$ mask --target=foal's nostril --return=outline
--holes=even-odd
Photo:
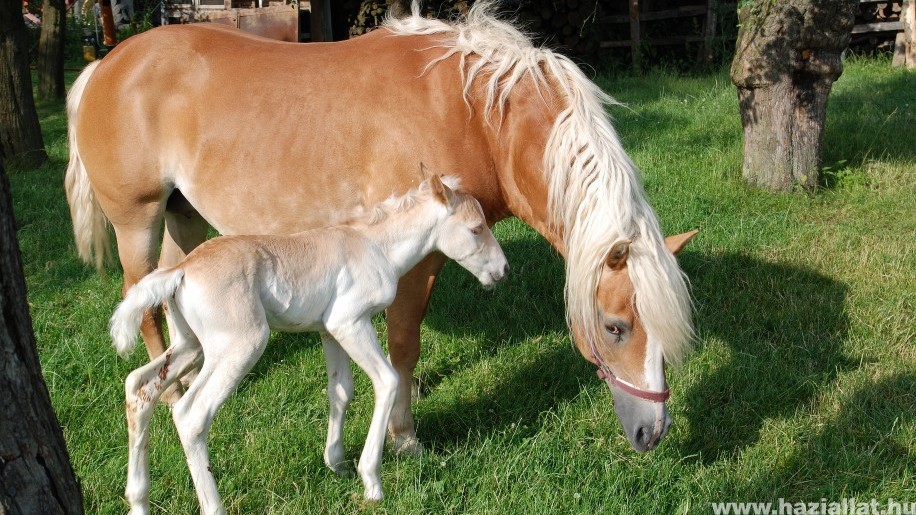
[[[508,262],[504,267],[503,273],[503,277],[506,277],[509,273],[510,268],[509,267]]]

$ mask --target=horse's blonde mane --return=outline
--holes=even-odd
[[[635,289],[636,309],[651,340],[658,342],[667,361],[677,364],[682,360],[692,338],[691,303],[684,276],[672,254],[666,248],[657,217],[648,203],[635,166],[623,149],[604,107],[616,102],[585,76],[569,58],[544,48],[535,47],[527,36],[511,24],[495,18],[493,2],[481,0],[474,4],[464,19],[450,22],[422,18],[415,4],[412,16],[399,19],[389,18],[383,26],[397,35],[437,35],[444,53],[429,63],[428,68],[457,55],[464,82],[463,92],[467,103],[474,82],[479,80],[484,96],[484,112],[490,114],[495,108],[501,117],[513,88],[527,78],[540,90],[552,88],[566,100],[566,106],[557,116],[544,152],[543,165],[548,188],[548,207],[554,227],[561,227],[567,255],[566,284],[567,320],[570,326],[583,328],[583,337],[597,343],[603,330],[603,321],[598,319],[596,293],[607,252],[617,240],[631,239],[628,272]]]

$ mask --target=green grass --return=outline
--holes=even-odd
[[[362,505],[359,479],[337,477],[323,466],[321,455],[327,414],[323,357],[315,336],[277,335],[260,363],[217,417],[210,436],[212,465],[227,507],[232,513],[427,513],[643,513],[708,512],[710,501],[837,500],[843,497],[916,500],[916,320],[916,75],[891,68],[886,60],[852,60],[831,95],[825,146],[826,187],[816,195],[776,195],[747,188],[740,179],[741,139],[735,92],[724,73],[688,79],[658,72],[642,78],[599,79],[600,84],[631,108],[612,110],[621,136],[644,175],[647,190],[668,233],[700,227],[702,232],[681,257],[696,299],[697,350],[680,370],[670,372],[672,432],[658,451],[639,456],[630,450],[613,412],[611,395],[589,365],[572,350],[563,321],[562,262],[538,235],[515,219],[499,223],[496,232],[514,269],[510,282],[487,293],[453,263],[446,267],[423,328],[423,352],[418,370],[422,395],[415,407],[420,438],[428,451],[420,460],[386,454],[382,472],[387,498],[376,508]],[[120,513],[127,456],[122,384],[128,372],[145,361],[139,352],[125,363],[111,350],[105,324],[119,297],[119,272],[100,277],[76,260],[62,184],[67,155],[62,104],[40,105],[50,163],[36,171],[10,171],[35,330],[44,372],[90,513]],[[158,513],[192,513],[198,510],[192,484],[167,409],[159,407],[151,427],[152,502]],[[367,431],[372,401],[368,380],[357,372],[357,397],[349,412],[345,450],[355,460]]]

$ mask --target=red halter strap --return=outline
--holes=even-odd
[[[611,370],[610,368],[598,354],[593,342],[591,346],[592,355],[598,367],[597,375],[607,383],[609,387],[615,386],[625,392],[638,398],[653,402],[664,403],[670,396],[670,389],[665,381],[665,388],[662,392],[654,391],[644,390],[618,378]]]

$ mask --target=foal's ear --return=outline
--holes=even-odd
[[[449,187],[443,183],[438,175],[432,175],[429,180],[429,181],[434,198],[446,206],[450,208],[454,206],[456,199],[454,192]]]
[[[699,233],[699,229],[695,229],[695,230],[676,235],[669,236],[665,238],[665,245],[674,255],[678,255],[689,242],[691,240]]]
[[[606,263],[607,267],[613,270],[621,270],[626,264],[629,252],[630,240],[622,240],[615,243],[611,248],[606,257]]]

